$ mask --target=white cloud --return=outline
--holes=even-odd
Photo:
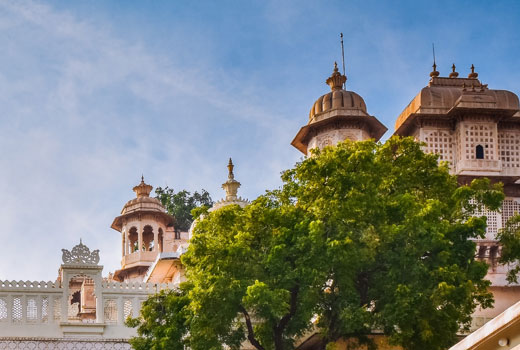
[[[207,187],[218,198],[220,184],[225,178],[225,163],[229,154],[244,161],[237,164],[244,188],[249,188],[249,193],[258,194],[278,181],[278,172],[272,173],[257,183],[247,180],[255,178],[252,159],[248,159],[236,146],[248,139],[259,144],[251,145],[252,157],[265,163],[267,169],[283,164],[279,159],[292,151],[285,151],[272,158],[275,148],[287,144],[287,130],[293,127],[277,115],[249,104],[241,89],[241,83],[210,72],[202,67],[196,69],[176,66],[169,58],[155,55],[141,43],[134,43],[114,35],[107,24],[82,19],[44,4],[30,1],[9,1],[0,3],[0,26],[6,35],[0,42],[9,51],[0,61],[0,100],[2,104],[0,143],[3,154],[0,158],[0,187],[5,201],[0,212],[0,237],[6,250],[0,259],[0,279],[54,279],[58,268],[61,248],[71,248],[80,238],[93,249],[101,249],[101,263],[105,265],[105,274],[119,267],[120,253],[119,234],[108,227],[126,201],[134,196],[130,190],[143,172],[150,183],[194,190]],[[252,138],[244,134],[244,127],[258,134]]]

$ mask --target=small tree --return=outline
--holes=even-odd
[[[174,189],[167,187],[163,188],[158,186],[155,191],[157,197],[165,207],[168,213],[175,217],[175,230],[185,232],[189,230],[190,226],[194,219],[191,214],[191,211],[195,208],[201,206],[211,207],[213,204],[210,194],[206,190],[202,189],[200,193],[196,191],[192,194],[185,190],[175,192]]]
[[[475,244],[470,239],[484,236],[486,218],[470,216],[478,205],[485,205],[492,210],[498,208],[504,198],[501,188],[484,180],[475,181],[469,186],[459,186],[445,164],[438,165],[437,156],[424,153],[412,138],[392,138],[383,145],[370,141],[344,143],[315,152],[314,156],[304,160],[282,176],[284,183],[282,189],[268,192],[244,208],[228,206],[213,212],[198,210],[195,215],[204,214],[204,219],[197,224],[188,251],[182,258],[189,284],[184,287],[182,315],[188,315],[182,324],[165,321],[159,324],[144,313],[138,327],[153,324],[175,334],[182,333],[184,343],[194,350],[231,348],[236,350],[246,338],[258,350],[294,350],[295,339],[316,325],[325,346],[343,337],[363,341],[375,330],[386,335],[391,343],[410,349],[444,349],[452,343],[460,326],[467,326],[475,306],[490,307],[493,296],[486,290],[490,283],[485,279],[487,264],[474,260]],[[140,336],[158,349],[165,349],[154,334],[141,332]],[[180,310],[173,308],[165,313],[171,317]],[[174,294],[165,298],[177,299],[182,297]]]

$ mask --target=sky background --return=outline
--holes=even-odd
[[[323,81],[332,73],[333,62],[342,60],[338,33],[344,32],[348,89],[362,95],[369,111],[390,129],[383,139],[392,134],[395,119],[428,81],[432,63],[432,41],[435,45],[438,69],[446,77],[453,62],[463,77],[474,63],[480,79],[494,89],[505,89],[520,94],[520,1],[244,1],[0,1],[0,240],[0,280],[56,280],[62,248],[70,249],[82,239],[91,249],[99,249],[105,275],[120,267],[121,249],[120,234],[109,227],[126,202],[134,197],[132,190],[143,173],[147,183],[192,191],[206,188],[216,201],[224,195],[219,185],[226,180],[228,157],[234,158],[236,178],[243,184],[238,194],[250,199],[281,185],[280,172],[291,167],[303,156],[289,144],[301,126],[307,122],[309,109],[317,98],[330,90]]]

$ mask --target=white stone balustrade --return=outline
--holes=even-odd
[[[75,338],[83,334],[91,339],[99,338],[116,339],[127,339],[136,334],[134,330],[123,325],[127,317],[137,317],[143,301],[160,290],[174,288],[173,284],[134,283],[101,282],[101,295],[97,296],[98,301],[95,305],[101,305],[103,309],[96,308],[96,320],[72,321],[63,316],[68,314],[68,303],[62,300],[68,301],[67,288],[63,288],[59,282],[29,281],[0,281],[0,339],[14,337],[26,337],[29,333],[31,337],[52,339],[59,338]]]

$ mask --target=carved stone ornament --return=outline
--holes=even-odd
[[[91,252],[89,248],[83,244],[80,239],[80,244],[76,245],[71,251],[65,250],[67,249],[62,249],[63,254],[62,255],[62,260],[64,264],[69,264],[92,265],[97,265],[100,259],[99,256],[99,250],[95,250]]]

